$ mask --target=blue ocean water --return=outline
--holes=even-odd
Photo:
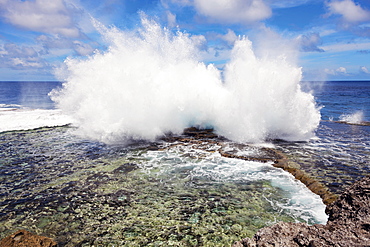
[[[306,82],[302,83],[302,88],[306,91],[312,92],[318,105],[322,107],[321,110],[322,120],[316,132],[317,137],[306,143],[279,143],[277,147],[287,153],[301,168],[326,185],[334,192],[339,193],[347,186],[364,176],[370,174],[370,126],[362,125],[356,125],[359,123],[370,122],[370,81],[331,81],[329,82]],[[354,122],[355,124],[345,124]]]
[[[0,105],[5,106],[12,106],[25,107],[35,109],[55,109],[55,105],[48,95],[49,92],[54,89],[61,86],[62,84],[61,82],[53,81],[0,81]]]
[[[322,120],[332,120],[336,121],[340,120],[340,117],[344,115],[350,115],[359,112],[363,112],[364,121],[370,121],[370,81],[329,81],[327,82],[302,82],[302,86],[303,90],[312,92],[315,97],[317,104],[322,107],[321,112]]]

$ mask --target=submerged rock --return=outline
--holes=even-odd
[[[368,176],[355,183],[351,186],[333,203],[327,207],[326,212],[330,217],[326,225],[314,225],[310,226],[303,223],[292,223],[280,222],[272,226],[266,227],[260,230],[251,238],[246,238],[234,244],[233,247],[279,246],[342,246],[370,246],[370,176]]]
[[[334,121],[332,122],[343,124],[355,125],[366,126],[370,126],[370,122],[365,121],[357,122],[340,121]]]
[[[312,177],[304,171],[300,169],[299,164],[298,166],[287,157],[283,153],[273,149],[269,149],[270,152],[275,154],[275,160],[273,166],[278,167],[276,168],[281,168],[290,173],[298,180],[299,180],[304,184],[314,193],[320,196],[324,204],[328,205],[332,203],[337,199],[337,195],[333,194],[325,185]]]
[[[6,237],[0,241],[0,247],[56,247],[57,243],[53,240],[50,238],[33,234],[25,230],[20,230]]]

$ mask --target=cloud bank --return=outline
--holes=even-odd
[[[264,0],[215,0],[211,1],[207,0],[162,0],[161,2],[163,6],[167,9],[169,9],[171,4],[177,6],[181,8],[186,7],[191,7],[195,10],[196,14],[202,17],[206,17],[207,22],[217,23],[222,24],[249,24],[267,19],[272,16],[272,11],[269,5],[264,2]]]
[[[194,6],[197,12],[201,15],[211,18],[211,20],[215,22],[236,23],[245,24],[263,20],[271,16],[272,12],[269,6],[265,4],[262,0],[215,0],[210,4],[209,0],[194,0]]]
[[[345,22],[354,23],[362,22],[370,20],[370,11],[364,9],[359,5],[361,4],[357,4],[351,0],[343,0],[341,1],[332,1],[327,3],[327,5],[329,9],[329,15],[334,14],[341,15],[343,19]]]
[[[268,28],[290,39],[289,45],[300,51],[302,56],[306,56],[309,66],[316,67],[315,63],[308,62],[321,57],[318,53],[325,51],[327,55],[331,55],[331,69],[330,73],[339,74],[334,68],[347,67],[348,74],[361,72],[363,77],[366,73],[357,69],[361,66],[370,66],[367,62],[350,59],[357,66],[347,66],[346,61],[335,60],[333,54],[347,52],[364,57],[370,53],[369,36],[370,38],[370,2],[357,0],[192,0],[153,0],[149,1],[127,0],[105,0],[101,1],[79,0],[0,0],[0,59],[2,71],[9,74],[6,78],[16,77],[21,73],[27,74],[27,69],[32,69],[32,74],[48,71],[49,78],[54,79],[52,68],[60,65],[68,56],[85,56],[92,55],[94,50],[108,48],[105,42],[91,23],[91,16],[107,26],[114,25],[125,30],[132,30],[138,19],[137,12],[144,11],[173,32],[184,30],[192,34],[192,38],[199,48],[202,62],[215,64],[221,70],[230,58],[231,48],[239,37],[247,36],[252,40],[257,39],[253,46],[262,46],[267,39],[276,50],[280,50],[275,37],[265,37],[259,39],[258,32]],[[296,17],[300,18],[299,11],[303,11],[302,18],[308,20],[295,23]],[[292,26],[301,26],[299,30],[292,30]],[[322,66],[316,70],[323,70]]]
[[[327,16],[332,16],[340,15],[340,20],[338,24],[338,29],[349,31],[359,36],[370,37],[370,27],[367,25],[362,25],[369,22],[370,22],[370,11],[364,8],[359,4],[351,0],[334,0],[336,1],[326,2],[328,10]]]
[[[322,41],[320,35],[317,33],[309,33],[311,34],[303,35],[299,35],[297,38],[297,40],[300,46],[300,50],[304,52],[324,52],[324,49],[317,47],[322,44]]]
[[[66,5],[63,0],[46,0],[24,1],[2,0],[0,6],[2,10],[2,14],[6,21],[13,25],[27,30],[55,34],[59,34],[68,37],[72,37],[76,38],[80,36],[80,31],[74,24],[71,11]]]
[[[35,48],[28,46],[19,46],[13,43],[6,43],[0,46],[0,67],[10,68],[18,70],[27,69],[38,69],[47,66],[47,62],[43,59],[42,59],[40,55],[40,51],[35,50]]]

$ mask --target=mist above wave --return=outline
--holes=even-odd
[[[270,56],[256,57],[251,41],[244,37],[236,41],[231,53],[231,57],[224,70],[220,71],[213,64],[207,65],[200,61],[197,38],[183,32],[172,33],[155,22],[143,17],[141,28],[134,32],[122,31],[115,28],[107,28],[96,22],[98,29],[109,44],[108,51],[98,52],[85,59],[70,58],[65,61],[66,68],[63,88],[51,94],[58,107],[75,119],[81,133],[87,137],[107,142],[114,142],[126,139],[143,139],[152,140],[168,132],[179,134],[184,128],[192,126],[205,127],[213,127],[217,133],[236,141],[245,142],[263,141],[267,138],[279,138],[291,140],[306,140],[311,137],[320,120],[320,114],[312,95],[301,91],[299,83],[301,76],[301,69],[288,61],[284,56]]]

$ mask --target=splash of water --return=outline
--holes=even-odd
[[[364,122],[364,115],[363,111],[359,110],[361,111],[356,111],[355,113],[351,114],[344,114],[339,117],[340,121],[341,121],[353,124],[359,124],[363,122]]]
[[[80,132],[88,137],[107,142],[121,141],[128,138],[152,140],[168,132],[181,133],[184,128],[192,126],[213,127],[216,132],[233,140],[242,142],[262,141],[268,138],[279,138],[291,140],[305,140],[311,137],[320,120],[320,114],[312,95],[301,91],[299,83],[301,76],[301,69],[290,63],[283,56],[271,58],[258,58],[252,48],[252,43],[246,37],[235,42],[230,62],[226,65],[222,78],[221,71],[211,64],[207,65],[200,61],[197,43],[191,35],[182,32],[172,33],[155,22],[142,17],[142,27],[136,32],[126,32],[97,25],[103,36],[110,43],[108,51],[99,52],[85,59],[68,59],[64,62],[67,68],[65,82],[61,90],[52,92],[52,98],[63,111],[71,115],[77,120]]]

